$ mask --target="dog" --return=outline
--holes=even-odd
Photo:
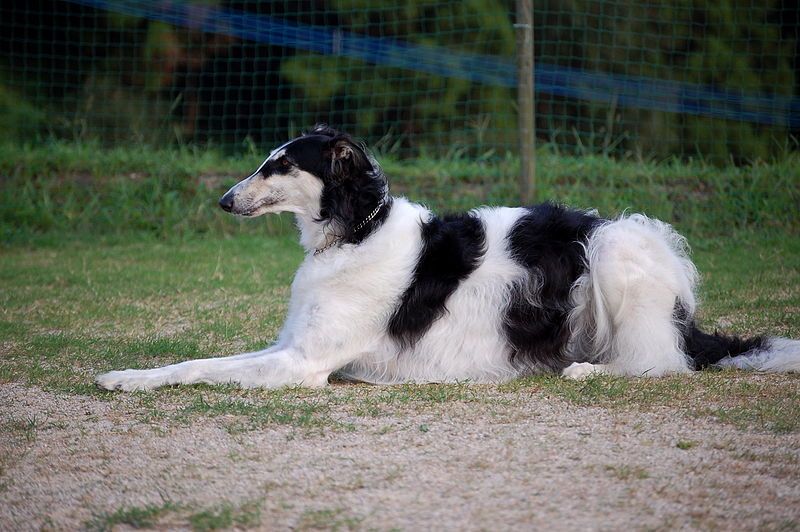
[[[423,206],[389,194],[387,179],[369,149],[346,134],[322,124],[275,149],[252,174],[231,188],[218,202],[225,211],[245,218],[286,211],[294,213],[306,256],[293,279],[288,316],[275,344],[263,350],[229,357],[192,360],[156,369],[113,371],[96,377],[97,386],[110,390],[147,390],[166,385],[202,383],[234,383],[244,387],[325,386],[331,374],[375,384],[453,382],[496,383],[530,374],[553,373],[577,379],[594,373],[654,377],[688,372],[714,366],[773,372],[800,371],[800,341],[762,336],[745,339],[701,332],[695,324],[697,272],[689,257],[686,242],[670,225],[635,213],[612,219],[550,203],[527,207],[482,207],[466,213],[439,217]]]

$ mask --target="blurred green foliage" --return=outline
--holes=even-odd
[[[29,141],[35,139],[44,128],[45,118],[45,113],[37,109],[18,93],[0,83],[0,131],[0,142],[17,141]]]
[[[536,21],[537,60],[595,71],[690,83],[748,94],[775,94],[785,96],[800,94],[800,82],[795,71],[798,19],[780,0],[751,1],[733,0],[662,0],[643,2],[632,0],[597,1],[593,0],[547,0]],[[544,97],[538,109],[548,120],[546,131],[553,143],[559,145],[572,144],[593,152],[624,151],[637,155],[663,157],[674,154],[697,156],[716,163],[770,160],[798,147],[787,127],[767,126],[701,116],[617,107],[613,105],[568,101]]]
[[[352,133],[366,138],[379,139],[388,134],[378,146],[383,152],[394,152],[420,136],[433,141],[433,146],[418,146],[423,155],[429,149],[441,155],[440,146],[459,146],[474,156],[497,150],[515,149],[517,139],[514,91],[504,87],[487,86],[456,78],[446,78],[418,71],[400,71],[396,68],[379,65],[366,65],[359,61],[341,57],[302,53],[286,59],[281,66],[282,75],[291,83],[293,92],[293,115],[324,115],[332,100],[339,101],[344,108],[352,110]],[[330,6],[340,15],[341,27],[346,31],[465,52],[494,55],[502,58],[514,57],[515,35],[509,17],[508,6],[496,1],[478,0],[433,4],[416,0],[394,0],[378,3],[365,0],[335,0]]]
[[[106,145],[129,141],[152,144],[210,143],[239,150],[254,143],[265,149],[318,121],[329,122],[368,140],[380,152],[394,156],[501,158],[517,151],[515,90],[364,62],[342,56],[318,54],[251,42],[54,0],[37,0],[0,8],[0,28],[6,36],[0,63],[0,117],[5,125],[1,138],[25,140],[50,137],[100,141]],[[536,62],[582,70],[688,83],[735,93],[791,96],[800,93],[798,38],[800,19],[784,0],[567,0],[534,1]],[[603,103],[537,93],[537,136],[563,151],[637,158],[696,157],[716,165],[778,159],[797,149],[796,132],[789,128],[621,106],[613,94]],[[193,4],[262,15],[374,37],[430,45],[459,52],[486,54],[508,61],[515,57],[514,2],[486,0],[431,2],[420,0],[330,0],[313,3],[218,0]]]

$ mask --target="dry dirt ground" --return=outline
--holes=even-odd
[[[0,384],[0,474],[0,528],[4,530],[71,529],[125,530],[135,527],[170,529],[258,528],[268,530],[399,530],[440,529],[489,530],[748,529],[791,530],[800,528],[800,432],[744,427],[702,414],[704,404],[654,405],[647,408],[579,405],[530,385],[424,388],[425,397],[363,385],[336,383],[324,391],[301,391],[286,400],[323,406],[323,416],[261,423],[251,410],[215,409],[213,401],[238,391],[204,388],[155,394],[84,396],[55,393],[14,383]],[[800,380],[777,376],[796,391]],[[776,376],[746,376],[763,383]],[[258,394],[247,399],[258,406]]]

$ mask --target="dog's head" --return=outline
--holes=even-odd
[[[318,125],[313,129],[275,149],[254,173],[231,188],[218,202],[224,210],[233,214],[251,217],[277,212],[289,212],[311,216],[321,222],[335,224],[346,237],[347,231],[366,217],[386,198],[387,190],[386,180],[379,166],[363,145],[356,142],[349,136],[326,126]]]

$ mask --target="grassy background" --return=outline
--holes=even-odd
[[[239,220],[218,210],[215,203],[224,190],[259,164],[260,155],[226,156],[212,150],[155,151],[144,148],[103,150],[96,146],[54,143],[19,149],[0,145],[0,236],[0,379],[65,392],[111,397],[93,388],[92,377],[100,371],[130,367],[151,367],[184,359],[239,352],[264,346],[274,339],[284,317],[292,274],[302,258],[290,217]],[[566,158],[544,149],[539,154],[539,196],[583,207],[597,207],[602,215],[612,216],[628,208],[668,220],[689,236],[703,280],[701,321],[704,326],[742,334],[761,332],[800,337],[800,164],[795,160],[752,167],[719,169],[701,164],[620,162],[601,157]],[[521,380],[515,386],[583,404],[667,404],[672,399],[691,402],[711,394],[730,401],[706,412],[720,420],[786,432],[800,429],[800,381],[793,376],[734,387],[730,371],[699,380],[682,377],[659,380],[596,378],[588,386],[545,377]],[[239,391],[229,387],[168,389],[141,396],[142,419],[181,419],[225,413],[244,420],[237,427],[279,423],[307,426],[325,425],[332,408],[358,399],[357,415],[372,415],[405,394],[425,402],[474,400],[461,386],[400,387],[385,397],[381,391],[323,391]],[[453,160],[383,161],[395,191],[440,209],[462,209],[485,203],[514,203],[516,160]],[[755,394],[771,398],[766,404],[748,401]]]
[[[227,188],[256,168],[263,156],[257,152],[230,157],[212,149],[187,148],[160,151],[145,147],[103,149],[96,145],[53,142],[22,147],[0,143],[0,241],[4,244],[57,242],[87,235],[123,238],[146,235],[164,239],[190,237],[196,235],[289,234],[293,225],[289,217],[266,217],[255,222],[236,219],[219,211],[215,202]],[[603,216],[614,216],[628,208],[672,222],[682,231],[693,236],[727,235],[742,229],[773,230],[797,235],[800,228],[800,156],[793,154],[774,164],[719,168],[698,162],[684,163],[677,160],[658,162],[616,161],[602,156],[564,157],[545,147],[538,153],[538,199],[551,199],[584,208],[597,208]],[[445,160],[421,159],[406,163],[380,158],[396,192],[439,209],[464,209],[483,204],[517,204],[517,159],[465,159],[457,157]]]

